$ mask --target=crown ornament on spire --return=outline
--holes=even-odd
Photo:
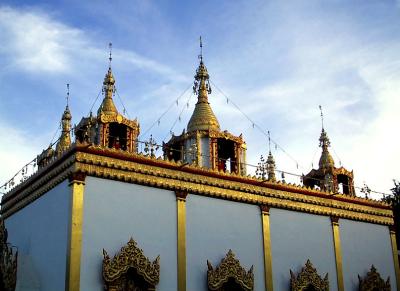
[[[198,95],[198,102],[208,102],[208,94],[211,94],[212,90],[209,81],[209,75],[206,67],[203,62],[203,48],[202,39],[200,35],[200,52],[199,56],[200,62],[199,66],[196,71],[195,79],[194,83],[193,90],[196,95]]]

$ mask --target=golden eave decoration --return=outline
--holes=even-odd
[[[14,291],[16,286],[17,272],[17,257],[18,251],[14,255],[12,248],[8,245],[7,240],[8,235],[4,224],[4,220],[0,217],[0,289],[6,291]]]
[[[136,242],[131,238],[127,244],[127,245],[121,248],[120,252],[111,259],[105,250],[103,250],[104,259],[103,260],[103,278],[106,284],[107,285],[111,285],[122,277],[125,276],[130,268],[134,269],[149,285],[156,286],[159,281],[160,271],[159,256],[152,262],[143,254],[143,250],[138,247]]]
[[[224,284],[228,282],[229,279],[233,279],[237,284],[241,286],[243,290],[249,291],[253,290],[254,286],[254,279],[253,266],[247,271],[241,266],[239,260],[235,258],[235,254],[230,249],[229,251],[224,259],[222,259],[220,265],[214,269],[211,264],[207,259],[208,268],[207,275],[208,286],[209,290],[222,290]]]
[[[301,271],[297,276],[290,270],[291,277],[290,282],[290,291],[299,291],[308,290],[307,288],[311,286],[317,291],[329,291],[329,287],[328,274],[326,274],[324,280],[318,275],[317,271],[313,266],[309,259],[304,266]]]
[[[359,284],[359,290],[362,291],[378,290],[379,291],[389,291],[391,290],[390,281],[390,277],[388,277],[386,283],[381,277],[374,266],[375,265],[372,265],[370,270],[365,278],[361,278],[358,274]]]

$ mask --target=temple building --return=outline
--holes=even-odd
[[[95,116],[92,112],[72,128],[72,116],[68,103],[61,118],[62,130],[58,141],[45,149],[34,161],[35,171],[30,175],[25,175],[18,184],[10,183],[1,201],[0,238],[0,290],[85,291],[117,291],[150,290],[173,291],[233,290],[255,291],[356,290],[400,290],[400,276],[392,208],[385,202],[355,196],[352,172],[336,167],[329,150],[330,143],[324,128],[319,139],[322,152],[319,167],[303,177],[303,185],[289,184],[277,178],[275,160],[270,150],[266,160],[262,160],[256,177],[246,173],[246,144],[242,135],[237,136],[222,129],[212,109],[210,78],[202,54],[194,78],[194,91],[198,99],[193,113],[185,130],[162,145],[163,155],[158,157],[150,148],[153,144],[149,142],[144,152],[139,151],[139,122],[126,117],[118,111],[114,103],[115,81],[110,64],[103,82],[103,100]]]

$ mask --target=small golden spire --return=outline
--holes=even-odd
[[[70,134],[71,128],[71,121],[72,117],[69,108],[69,99],[70,95],[69,88],[69,84],[67,84],[67,93],[66,97],[67,103],[61,120],[62,130],[61,135],[57,143],[56,148],[56,155],[59,156],[70,147],[71,143],[71,138]]]
[[[269,153],[266,164],[267,164],[268,181],[275,182],[276,182],[275,168],[276,166],[273,156],[271,152],[271,147],[270,132],[268,131],[269,150]]]
[[[319,140],[319,145],[322,149],[322,153],[319,162],[319,168],[322,169],[326,170],[334,167],[334,161],[330,153],[329,152],[328,147],[330,147],[330,141],[326,132],[324,128],[324,124],[322,108],[320,104],[319,107],[321,114],[321,121],[322,127],[321,134]]]
[[[201,36],[200,38],[200,53],[199,57],[200,61],[199,66],[196,71],[195,79],[193,87],[193,91],[198,97],[198,101],[196,104],[195,109],[191,118],[188,125],[188,131],[203,130],[213,129],[214,130],[220,130],[219,123],[212,110],[208,101],[208,95],[212,92],[209,80],[209,75],[206,67],[203,61],[202,48],[203,46]]]
[[[103,83],[103,87],[102,90],[104,94],[104,98],[102,103],[98,110],[98,115],[101,115],[101,113],[108,115],[114,115],[118,114],[118,112],[112,98],[114,93],[115,93],[115,80],[112,71],[111,67],[112,55],[112,43],[110,43],[109,46],[110,50],[109,57],[109,67],[104,79]]]

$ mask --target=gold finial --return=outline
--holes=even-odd
[[[320,113],[321,117],[322,129],[324,129],[324,119],[323,114],[322,107],[323,106],[319,105]]]
[[[199,58],[202,63],[203,60],[203,52],[202,54],[203,47],[202,42],[202,38],[201,35],[199,40],[200,42],[200,53]]]
[[[268,133],[268,137],[269,149],[269,153],[271,153],[271,142],[270,135],[270,131],[266,132]]]
[[[112,56],[112,44],[110,41],[109,46],[109,68],[111,68]]]
[[[69,100],[70,94],[69,88],[70,84],[68,82],[67,86],[67,90],[66,101],[66,105],[68,108],[69,104]]]

